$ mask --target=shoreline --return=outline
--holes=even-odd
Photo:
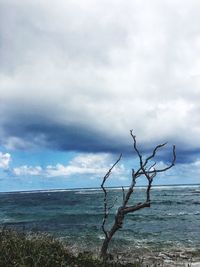
[[[178,266],[185,266],[189,267],[196,266],[200,266],[200,250],[198,250],[198,256],[197,254],[197,250],[193,249],[189,249],[185,250],[184,249],[180,249],[166,250],[156,251],[156,252],[146,250],[141,248],[138,252],[136,250],[135,255],[131,251],[126,253],[126,254],[121,253],[121,259],[122,257],[124,262],[130,262],[134,259],[138,259],[138,263],[140,263],[141,267],[150,266],[161,266],[165,267]],[[120,252],[117,257],[120,258]]]
[[[181,247],[175,246],[170,249],[168,248],[157,249],[153,248],[152,249],[145,247],[129,247],[121,249],[115,247],[111,246],[108,252],[111,258],[114,262],[118,262],[124,264],[134,263],[138,263],[140,267],[147,267],[145,266],[152,267],[158,266],[167,267],[177,266],[184,267],[200,267],[200,248],[196,247]],[[97,259],[99,256],[101,246],[95,247],[89,249],[85,246],[74,244],[68,244],[70,249],[73,254],[77,255],[80,253],[89,253],[93,254]]]
[[[74,243],[69,244],[44,232],[40,232],[36,233],[32,232],[23,232],[12,230],[8,230],[2,229],[0,232],[0,247],[4,252],[0,256],[0,262],[5,265],[0,266],[10,266],[7,261],[10,261],[11,258],[13,262],[18,263],[24,262],[29,259],[32,259],[33,263],[42,260],[43,264],[37,266],[52,266],[58,261],[63,264],[57,266],[63,266],[82,267],[93,266],[132,267],[156,267],[160,266],[165,267],[200,267],[200,249],[186,248],[177,248],[157,250],[153,251],[144,247],[136,248],[138,247],[129,247],[125,250],[119,248],[115,250],[112,245],[108,253],[108,259],[105,266],[103,261],[99,257],[101,245],[92,249],[87,249],[83,246],[81,247]],[[22,265],[25,266],[30,266],[29,263]],[[50,261],[50,262],[46,265],[46,261]],[[5,258],[3,254],[7,255]]]

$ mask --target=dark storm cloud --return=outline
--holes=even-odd
[[[54,121],[50,121],[49,119],[26,114],[26,115],[21,114],[21,117],[18,113],[18,116],[14,116],[9,123],[8,119],[3,125],[4,132],[2,140],[1,140],[5,147],[9,149],[25,149],[44,148],[63,151],[92,152],[105,152],[118,154],[122,153],[125,158],[128,156],[134,158],[136,155],[133,146],[133,141],[128,130],[126,138],[119,139],[117,135],[110,137],[108,133],[100,133],[90,128],[86,129],[83,125],[61,125]],[[194,162],[200,153],[200,149],[194,149],[184,148],[184,145],[179,143],[177,146],[177,163],[187,163]],[[166,146],[157,153],[156,161],[170,162],[172,158],[172,144],[170,141]],[[137,137],[137,145],[141,152],[145,156],[151,154],[153,148],[160,143],[154,142],[150,144],[141,142],[140,137]],[[7,143],[3,143],[5,139]]]
[[[26,113],[26,116],[17,116],[13,117],[10,121],[6,121],[3,125],[4,132],[3,137],[1,141],[8,149],[19,149],[36,148],[41,147],[59,150],[68,151],[97,152],[109,152],[118,153],[126,148],[125,142],[122,140],[113,139],[109,138],[107,134],[101,134],[93,129],[88,129],[82,125],[77,126],[72,124],[68,125],[62,125],[44,118],[30,116],[29,118]],[[6,140],[6,143],[3,141]]]

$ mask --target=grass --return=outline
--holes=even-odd
[[[130,267],[139,267],[138,263],[128,263],[124,264],[115,262],[111,262],[103,263],[101,260],[90,253],[79,253],[78,256],[73,255],[67,247],[62,243],[51,236],[46,234],[28,234],[11,230],[2,230],[0,233],[0,267],[64,267],[68,266],[81,267],[91,267],[95,266],[99,267],[103,266],[114,267],[119,267],[123,266]]]

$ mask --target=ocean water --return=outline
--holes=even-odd
[[[104,236],[101,227],[103,215],[103,194],[101,190],[91,189],[84,189],[80,190],[40,191],[28,192],[0,193],[0,226],[15,229],[26,231],[38,231],[50,233],[66,242],[72,246],[90,249],[98,249],[102,242]],[[116,249],[127,250],[127,248],[146,248],[152,251],[171,249],[184,248],[196,250],[200,248],[200,186],[162,186],[160,187],[153,187],[151,194],[152,203],[151,208],[146,208],[126,216],[123,228],[116,233],[111,244],[111,248]],[[109,189],[108,193],[110,205],[115,204],[110,212],[110,216],[107,225],[108,229],[114,218],[117,208],[122,202],[122,194],[121,189]],[[131,199],[131,204],[142,202],[145,198],[145,188],[136,188]]]

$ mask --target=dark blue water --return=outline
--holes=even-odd
[[[0,225],[15,229],[47,232],[65,240],[72,245],[94,248],[100,246],[104,236],[101,230],[101,226],[103,215],[103,193],[99,190],[79,190],[69,191],[48,192],[34,192],[0,193]],[[189,248],[198,249],[200,246],[200,186],[174,186],[172,187],[154,187],[151,194],[152,204],[151,208],[147,208],[139,211],[133,214],[129,214],[125,219],[124,226],[115,236],[112,245],[120,248],[135,247],[139,248],[145,247],[152,250],[170,248]],[[122,203],[122,194],[121,190],[113,189],[109,191],[109,203],[112,204],[117,196],[117,200],[111,212],[108,226],[112,221],[117,208]],[[145,199],[145,191],[141,188],[137,188],[131,200],[131,204],[137,203]]]

